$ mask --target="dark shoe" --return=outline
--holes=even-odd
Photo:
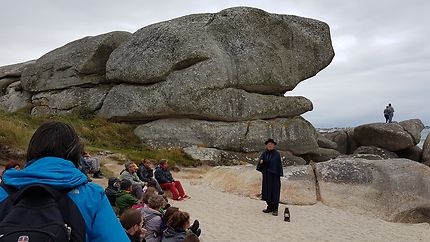
[[[271,209],[266,209],[261,212],[266,213],[270,213],[274,211]]]
[[[194,232],[192,233],[196,233],[196,232],[199,228],[199,222],[198,220],[194,220],[193,224],[192,225],[189,229],[192,231]]]
[[[94,179],[102,179],[103,177],[101,174],[97,173],[96,172],[93,176]]]
[[[278,211],[273,211],[272,214],[274,216],[278,216]]]

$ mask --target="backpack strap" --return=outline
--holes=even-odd
[[[19,190],[15,187],[14,186],[6,185],[3,180],[2,180],[0,184],[0,188],[1,186],[5,191],[5,192],[9,194],[9,195],[14,193],[18,191]]]
[[[65,224],[69,227],[72,228],[70,237],[70,241],[75,242],[86,242],[86,229],[85,222],[81,213],[79,209],[71,198],[66,194],[75,189],[70,189],[61,191],[62,195],[57,201],[57,205],[59,208],[63,216]]]

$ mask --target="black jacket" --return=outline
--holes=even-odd
[[[159,184],[173,182],[174,180],[171,173],[168,169],[163,169],[159,166],[157,166],[155,170],[155,178],[158,182]]]
[[[150,182],[153,177],[153,169],[149,168],[146,168],[143,164],[139,164],[139,165],[138,169],[137,174],[140,179],[141,180],[145,182]]]
[[[281,157],[279,152],[275,150],[270,151],[266,150],[267,151],[264,151],[260,157],[260,160],[263,160],[263,163],[257,165],[257,170],[262,172],[266,170],[271,173],[279,176],[283,176],[283,169],[282,164]]]
[[[106,187],[105,192],[106,195],[111,205],[111,206],[115,206],[115,202],[119,191],[119,188],[115,187],[114,184],[115,182],[119,181],[119,179],[114,177],[110,177],[108,181],[108,187]]]

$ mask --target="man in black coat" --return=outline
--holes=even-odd
[[[275,216],[279,215],[278,214],[278,210],[280,195],[280,190],[281,186],[280,177],[283,176],[283,170],[280,153],[275,149],[277,143],[272,139],[268,139],[265,143],[266,147],[266,151],[263,152],[257,165],[257,170],[262,173],[262,200],[266,201],[268,207],[262,212],[267,213],[271,213]]]
[[[141,180],[148,183],[149,186],[154,187],[155,187],[160,195],[164,194],[163,190],[156,179],[154,177],[153,169],[151,168],[152,164],[150,160],[146,159],[144,161],[139,164],[137,174],[140,180]]]

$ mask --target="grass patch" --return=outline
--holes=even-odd
[[[77,113],[66,116],[57,116],[39,117],[31,116],[28,110],[23,110],[16,113],[9,113],[0,111],[0,145],[8,146],[16,149],[25,150],[31,137],[36,129],[44,122],[48,120],[55,120],[65,122],[71,124],[77,131],[83,139],[85,143],[86,149],[92,153],[107,150],[125,155],[128,159],[136,161],[146,158],[157,160],[164,159],[168,159],[172,165],[189,166],[196,166],[201,163],[186,155],[182,150],[176,149],[162,150],[152,149],[143,145],[139,139],[133,132],[137,125],[117,123],[113,123],[101,118],[83,113]]]

